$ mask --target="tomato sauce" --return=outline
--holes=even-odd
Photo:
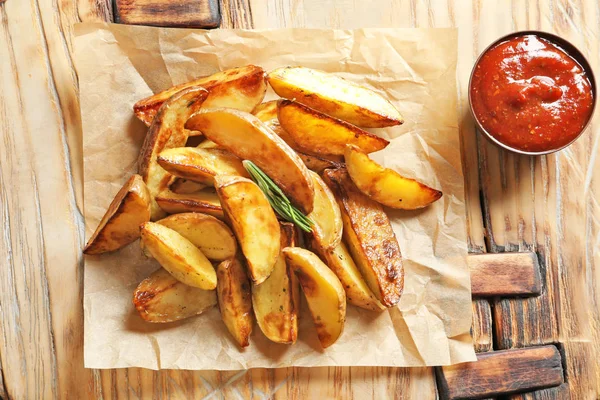
[[[530,152],[540,152],[561,148],[575,139],[587,123],[593,110],[593,96],[591,84],[582,67],[564,51],[550,42],[535,35],[525,35],[504,41],[489,49],[480,59],[473,74],[471,82],[471,101],[476,118],[486,131],[499,141],[512,148]]]

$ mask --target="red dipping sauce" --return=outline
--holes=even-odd
[[[482,55],[473,72],[470,87],[471,104],[476,118],[482,127],[497,140],[509,147],[526,152],[543,152],[562,148],[575,139],[586,126],[592,114],[594,102],[591,83],[581,65],[567,53],[549,41],[533,34],[510,38],[494,46]]]

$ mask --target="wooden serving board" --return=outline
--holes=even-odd
[[[172,27],[214,28],[218,27],[221,21],[221,17],[218,0],[115,0],[115,18],[116,22],[127,24]]]

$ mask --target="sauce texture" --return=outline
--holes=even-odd
[[[558,149],[570,143],[583,129],[591,116],[593,105],[593,94],[590,82],[581,66],[564,51],[550,42],[534,35],[525,35],[502,42],[491,48],[483,55],[475,68],[471,83],[471,99],[475,116],[480,123],[494,138],[508,146],[522,151],[537,152]]]

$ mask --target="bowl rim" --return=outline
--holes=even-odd
[[[487,46],[479,55],[476,60],[471,71],[468,84],[468,95],[469,109],[479,131],[483,133],[488,140],[500,147],[511,152],[523,155],[535,156],[551,154],[560,151],[574,143],[587,129],[592,122],[596,107],[597,99],[597,90],[595,78],[592,67],[583,53],[574,45],[569,41],[555,34],[549,32],[537,30],[523,30],[509,33],[500,37]],[[589,117],[585,124],[578,134],[570,141],[566,144],[558,148],[536,152],[520,150],[507,145],[501,142],[489,133],[478,119],[474,111],[471,93],[473,77],[476,69],[484,55],[492,48],[501,43],[510,39],[528,35],[534,35],[549,41],[575,60],[581,67],[585,73],[590,83],[592,98],[592,109]]]

